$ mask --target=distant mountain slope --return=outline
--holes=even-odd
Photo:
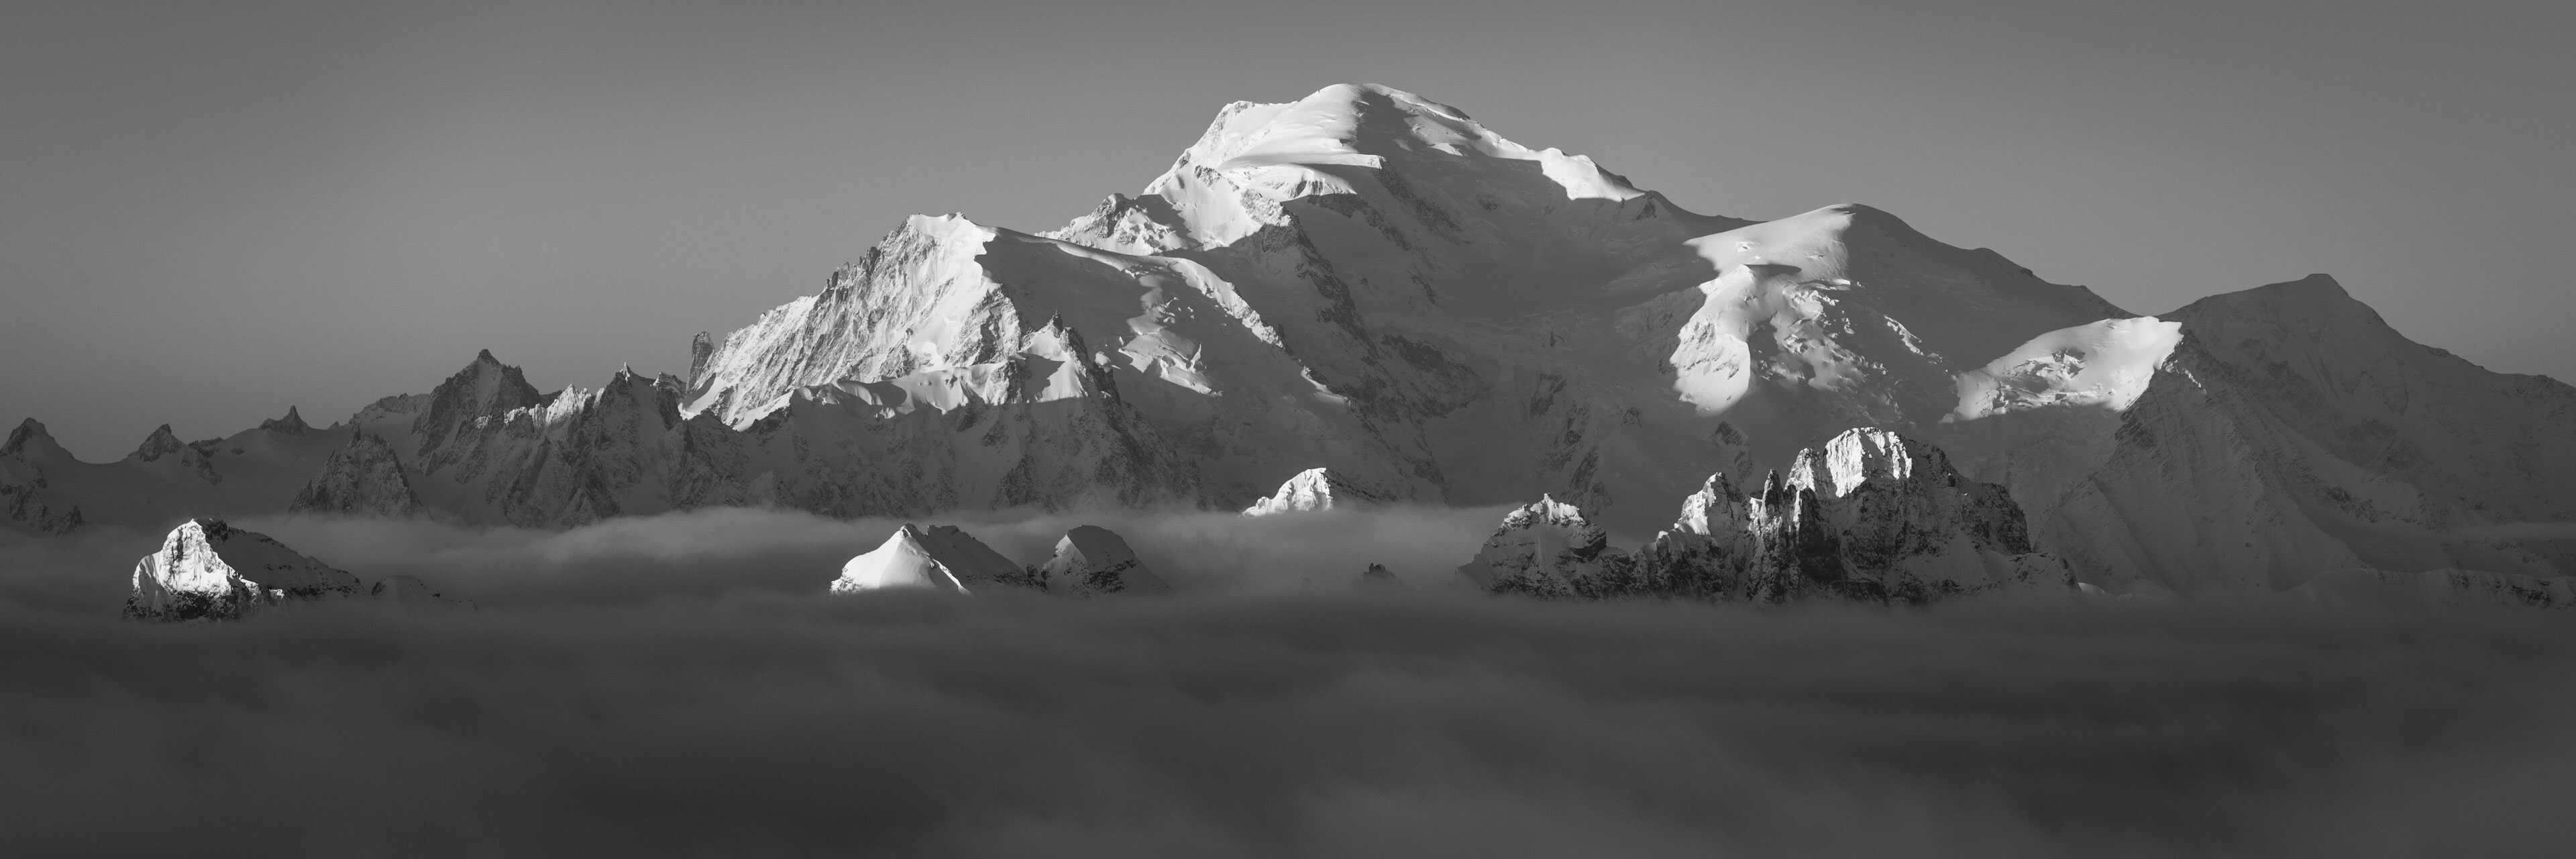
[[[2348,567],[2413,573],[2455,568],[2552,576],[2576,570],[2576,541],[2521,538],[2522,523],[2576,521],[2575,388],[2545,377],[2498,374],[2403,337],[2323,274],[2214,297],[2167,314],[2174,333],[2107,348],[2052,334],[2065,345],[2032,357],[2024,371],[1987,373],[2021,389],[2020,403],[1960,412],[1969,418],[1928,433],[1958,453],[1969,473],[2006,483],[2035,515],[2034,527],[2094,582],[2116,585],[2146,582],[2186,591],[2288,589],[2323,570]],[[2079,375],[2119,390],[2104,398],[2053,397]]]

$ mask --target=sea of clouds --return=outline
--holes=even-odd
[[[2073,600],[1906,609],[1542,603],[1467,594],[1450,572],[1494,526],[1497,509],[1252,519],[1196,514],[964,521],[1011,558],[1036,563],[1070,524],[1112,526],[1184,593],[1166,598],[1064,600],[1029,594],[820,596],[843,560],[880,542],[893,525],[754,511],[703,511],[544,532],[321,518],[237,520],[367,579],[407,572],[480,604],[478,611],[398,611],[367,605],[279,612],[246,623],[153,625],[116,618],[128,570],[161,536],[127,531],[0,543],[0,830],[13,855],[269,852],[318,855],[1595,856],[2535,855],[2576,843],[2576,629],[2558,612],[2391,610]],[[1392,590],[1356,586],[1367,562],[1386,563],[1411,585]]]

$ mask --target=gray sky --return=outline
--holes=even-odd
[[[909,213],[960,211],[989,224],[1044,230],[1158,174],[1228,100],[1288,101],[1336,81],[1382,82],[1455,105],[1523,144],[1581,152],[1696,211],[1768,219],[1843,200],[1877,204],[1947,243],[1993,247],[2052,280],[2086,284],[2135,312],[2160,313],[2202,295],[2329,271],[2405,333],[2499,370],[2576,378],[2575,297],[2556,253],[2576,228],[2566,147],[2576,136],[2576,16],[2564,4],[1930,3],[1555,3],[1209,2],[135,4],[15,2],[0,21],[0,421],[35,415],[85,458],[119,457],[163,421],[189,439],[233,432],[294,404],[326,423],[383,394],[425,390],[486,347],[545,387],[598,383],[625,361],[644,371],[681,371],[691,332],[728,329],[803,293]]]

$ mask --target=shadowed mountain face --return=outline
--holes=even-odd
[[[2501,376],[2406,340],[2323,277],[2210,298],[2161,318],[2133,316],[2080,287],[2050,284],[1991,251],[1946,246],[1874,207],[1844,204],[1762,223],[1692,213],[1579,156],[1512,143],[1451,107],[1381,86],[1333,86],[1292,104],[1230,104],[1163,175],[1050,233],[1024,233],[951,217],[912,217],[811,295],[692,344],[691,379],[620,374],[602,388],[540,393],[486,352],[430,394],[389,398],[325,430],[282,420],[228,439],[187,444],[157,437],[125,463],[78,464],[30,429],[0,448],[0,504],[13,528],[48,532],[305,506],[540,526],[711,505],[778,505],[843,516],[1099,504],[1246,508],[1313,468],[1388,503],[1516,504],[1547,494],[1615,533],[1647,535],[1712,474],[1756,486],[1755,463],[1780,463],[1855,426],[1898,430],[1947,450],[1964,478],[2003,485],[2027,515],[2031,538],[2090,582],[2181,590],[2291,588],[2322,568],[2560,575],[2576,567],[2576,552],[2511,527],[2576,519],[2576,460],[2563,443],[2576,394],[2548,378]]]

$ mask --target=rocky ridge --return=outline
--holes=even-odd
[[[2003,488],[1962,477],[1937,448],[1884,429],[1854,429],[1799,454],[1787,472],[1771,472],[1756,493],[1740,492],[1725,474],[1713,475],[1685,501],[1677,520],[1633,556],[1608,546],[1606,534],[1575,508],[1549,498],[1512,512],[1462,573],[1485,590],[1550,598],[1666,597],[1771,603],[1818,597],[1915,603],[2006,589],[2071,589],[2075,582],[2065,563],[2033,544],[2022,512]]]

